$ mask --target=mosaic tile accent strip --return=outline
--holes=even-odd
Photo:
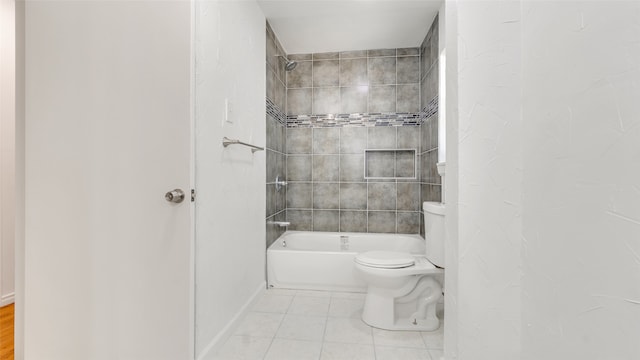
[[[291,115],[287,116],[287,128],[312,128],[335,127],[364,127],[387,126],[420,126],[422,117],[420,113],[355,113],[351,114],[343,114],[303,115]]]
[[[423,121],[438,113],[438,96],[436,96],[422,109],[421,114],[421,120]]]
[[[270,99],[266,96],[266,113],[270,115],[275,118],[278,122],[284,126],[287,126],[287,117],[283,111]]]
[[[438,96],[435,96],[420,113],[363,113],[341,114],[301,115],[290,115],[286,116],[286,127],[291,128],[319,128],[342,127],[362,127],[405,126],[420,126],[424,120],[429,118],[438,112]],[[267,112],[280,121],[279,116],[284,116],[280,110],[267,99]]]

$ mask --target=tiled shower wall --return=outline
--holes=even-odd
[[[290,230],[397,233],[420,233],[420,173],[412,179],[364,179],[364,149],[414,149],[420,154],[420,55],[418,48],[355,51],[333,53],[289,55],[299,63],[295,70],[287,73],[287,107],[288,123],[286,144],[288,189],[287,196],[287,220],[291,223]],[[368,165],[380,168],[395,168],[394,159],[381,158]]]
[[[419,126],[359,127],[287,128],[287,176],[289,180],[289,186],[287,194],[287,220],[291,222],[290,230],[395,233],[419,233],[420,184],[418,179],[406,180],[364,180],[364,148],[383,149],[410,148],[419,149]],[[382,158],[378,167],[394,168],[393,157],[387,165]]]
[[[439,70],[438,17],[436,17],[420,48],[421,60],[421,76],[420,80],[421,94],[420,104],[422,121],[421,130],[421,186],[421,203],[425,201],[441,201],[441,179],[438,174],[436,165],[438,161],[438,100]],[[424,236],[423,216],[421,216],[420,233]]]
[[[286,135],[286,117],[284,111],[286,104],[286,83],[284,63],[278,55],[283,54],[283,48],[267,22],[266,31],[266,140],[266,243],[267,247],[284,232],[285,228],[272,224],[273,221],[286,221],[286,187],[276,192],[275,183],[276,176],[286,181],[285,175],[286,163],[285,147]]]
[[[268,223],[274,220],[291,222],[290,230],[405,233],[424,233],[422,201],[440,201],[440,178],[437,174],[438,28],[437,17],[420,48],[366,50],[335,53],[287,55],[290,59],[299,62],[295,70],[285,73],[283,59],[276,56],[285,53],[267,23],[267,247],[285,230]],[[418,171],[415,179],[364,179],[364,152],[365,148],[386,149],[413,148],[417,150]],[[275,191],[274,180],[277,175],[289,182],[286,190]]]
[[[292,71],[287,73],[287,115],[347,114],[358,113],[387,113],[406,112],[417,113],[420,109],[420,59],[419,48],[406,48],[404,49],[386,49],[310,54],[299,54],[289,55],[289,59],[298,61],[298,66]]]

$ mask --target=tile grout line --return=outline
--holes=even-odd
[[[337,181],[338,191],[338,220],[337,218],[338,224],[338,232],[342,231],[341,230],[341,223],[342,207],[341,203],[342,199],[341,172],[342,167],[341,160],[341,154],[342,150],[341,147],[342,133],[341,129],[338,129],[338,145],[337,143],[338,149],[338,177]]]
[[[397,103],[398,83],[398,61],[397,48],[396,50],[396,55],[394,59],[395,61],[395,76],[392,86],[394,87],[395,93],[395,108],[397,113]]]
[[[398,182],[396,178],[395,183],[395,229],[394,233],[398,234]],[[397,177],[397,166],[398,168],[397,159],[397,151],[394,151],[394,177],[398,178]],[[396,128],[395,131],[396,141],[396,145],[395,146],[397,150],[399,147],[399,141],[398,128]]]
[[[314,217],[315,213],[314,204],[314,199],[315,177],[314,167],[315,163],[315,156],[313,146],[313,142],[314,128],[311,128],[310,135],[311,133],[311,208],[312,206],[311,215],[311,231],[314,231]]]
[[[371,328],[370,332],[371,330],[372,345],[374,353],[374,359],[377,359],[378,355],[376,349],[376,344],[375,337],[373,335],[373,329],[374,328],[370,327]]]
[[[364,154],[364,150],[363,153],[363,178],[366,183],[367,190],[366,193],[367,198],[366,205],[366,214],[365,212],[366,220],[366,233],[369,233],[369,183],[370,182],[365,179],[364,178],[366,174],[367,168],[366,156]],[[365,145],[365,149],[369,147],[369,129],[366,129],[365,137],[366,137]]]
[[[276,340],[276,336],[282,325],[282,323],[283,323],[289,308],[291,305],[291,303],[289,303],[289,305],[285,311],[281,320],[272,338],[268,348],[267,349],[263,357],[263,359],[265,359],[275,340]],[[292,300],[291,302],[293,302],[293,297]]]
[[[368,90],[367,99],[367,111],[369,114],[370,108],[370,103],[369,99],[371,92],[371,84],[369,72],[369,57],[367,56],[366,61],[366,67],[365,71],[366,75],[366,85]],[[368,51],[367,49],[367,54],[368,56]]]
[[[333,295],[334,294],[330,293],[329,307],[326,314],[325,320],[325,324],[321,342],[321,348],[319,360],[320,359],[322,358],[322,353],[324,348],[326,335],[328,325],[329,317],[329,313],[333,299]]]

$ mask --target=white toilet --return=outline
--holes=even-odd
[[[425,232],[426,250],[425,255],[416,256],[408,253],[385,251],[372,251],[359,254],[355,260],[358,271],[368,285],[362,318],[365,323],[377,328],[392,330],[432,331],[439,328],[440,321],[436,315],[436,306],[442,295],[442,285],[444,274],[444,246],[445,242],[444,203],[424,202]]]

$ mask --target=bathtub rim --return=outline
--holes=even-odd
[[[360,253],[377,249],[374,247],[362,251],[344,250],[340,251],[310,248],[304,249],[294,249],[281,246],[280,240],[286,240],[287,236],[304,234],[321,238],[324,237],[333,238],[329,241],[338,241],[340,236],[353,236],[398,237],[410,238],[410,240],[420,242],[420,249],[413,253],[409,248],[405,251],[414,256],[424,256],[425,240],[418,234],[359,233],[345,232],[319,232],[292,230],[284,233],[267,248],[266,255],[266,266],[267,284],[268,288],[284,289],[351,292],[366,293],[366,284],[360,279],[355,266],[355,257]],[[315,259],[334,256],[338,263],[333,263],[343,270],[338,272],[336,267],[325,273],[328,277],[337,276],[343,278],[348,273],[351,280],[347,283],[325,280],[324,275],[317,277],[315,272],[308,281],[298,279],[298,273],[306,271],[304,265],[297,265],[293,267],[288,261],[282,263],[285,267],[275,266],[271,258],[284,259],[308,259]],[[281,276],[283,268],[296,273],[293,277]],[[318,262],[311,261],[312,266]]]
[[[351,251],[328,251],[324,250],[300,249],[288,249],[279,247],[276,243],[289,235],[302,234],[313,234],[329,236],[364,236],[368,235],[377,236],[400,236],[409,237],[421,241],[424,245],[425,239],[419,234],[410,234],[388,233],[374,233],[352,232],[326,232],[316,231],[294,230],[288,230],[277,238],[267,247],[267,251],[271,250],[275,251],[289,251],[293,252],[306,251],[319,251],[338,254],[343,253],[348,253]],[[421,253],[417,253],[409,252],[412,254],[423,254]],[[276,250],[275,247],[279,248]]]

